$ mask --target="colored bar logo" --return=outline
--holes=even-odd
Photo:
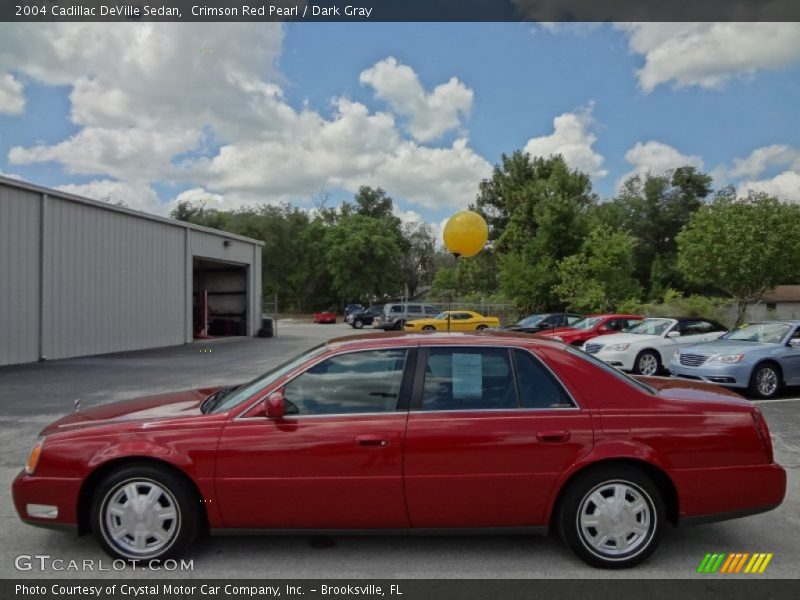
[[[719,573],[722,574],[759,574],[764,573],[773,556],[773,553],[707,553],[697,569],[696,573],[709,574]]]

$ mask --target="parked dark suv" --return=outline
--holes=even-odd
[[[350,313],[345,319],[344,321],[356,329],[360,329],[367,325],[372,325],[375,318],[381,314],[384,305],[372,305],[365,311]]]
[[[382,313],[377,316],[373,322],[373,327],[388,330],[403,330],[405,321],[435,316],[441,312],[439,308],[429,305],[424,305],[416,303],[389,303],[384,306]]]

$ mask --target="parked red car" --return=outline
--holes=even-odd
[[[582,346],[585,342],[602,335],[618,333],[639,323],[644,317],[640,315],[620,314],[591,314],[570,326],[538,333],[537,336],[558,341],[577,346]]]
[[[336,314],[332,312],[317,312],[313,314],[313,323],[330,324],[336,324]]]
[[[579,557],[595,566],[613,568],[632,566],[652,554],[667,523],[678,525],[729,518],[771,510],[783,501],[787,475],[774,461],[768,428],[758,409],[736,394],[709,384],[660,378],[634,379],[574,348],[514,333],[418,334],[400,333],[346,337],[314,348],[246,384],[228,389],[204,389],[111,403],[71,414],[46,427],[12,489],[18,515],[27,523],[91,532],[110,555],[133,560],[159,559],[182,552],[200,530],[392,530],[508,528],[509,532],[548,526],[558,531]]]

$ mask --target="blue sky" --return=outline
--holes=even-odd
[[[115,24],[114,28],[96,24],[4,25],[0,35],[0,172],[154,212],[168,212],[178,198],[224,208],[259,202],[289,201],[307,207],[323,193],[334,201],[350,197],[359,184],[380,185],[393,197],[404,218],[439,222],[474,199],[477,184],[502,155],[521,148],[539,154],[562,152],[571,165],[591,173],[595,189],[602,197],[612,197],[620,180],[631,173],[660,172],[687,162],[713,174],[718,184],[767,191],[790,201],[800,201],[800,32],[798,24],[657,24],[542,26],[527,23],[411,24],[303,24],[285,25]],[[63,51],[68,39],[90,40],[79,48]]]

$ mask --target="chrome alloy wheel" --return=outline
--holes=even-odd
[[[651,376],[656,375],[658,371],[658,361],[655,355],[648,352],[639,357],[638,362],[638,370],[642,375]]]
[[[776,393],[779,383],[778,375],[774,369],[770,367],[761,367],[756,376],[756,387],[759,393],[765,397],[770,397]]]
[[[147,479],[132,479],[120,483],[107,494],[102,505],[103,524],[102,533],[108,543],[116,547],[120,553],[133,558],[146,558],[161,554],[173,544],[180,527],[180,511],[177,501],[170,491],[155,481]]]
[[[605,559],[630,558],[646,548],[656,528],[656,516],[651,499],[642,489],[632,483],[623,481],[604,482],[591,490],[581,502],[577,517],[581,540],[588,550]]]

